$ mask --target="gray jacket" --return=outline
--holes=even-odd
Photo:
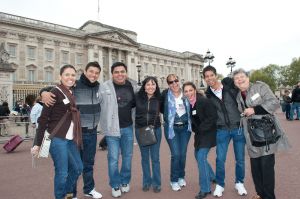
[[[246,104],[247,108],[254,107],[259,105],[263,108],[270,114],[274,115],[274,112],[280,107],[279,102],[267,84],[258,81],[253,84],[251,83],[247,91]],[[270,145],[270,150],[266,151],[266,146],[258,147],[252,146],[248,132],[247,119],[251,117],[245,117],[241,119],[243,124],[247,147],[249,156],[252,158],[255,158],[275,153],[280,150],[285,150],[291,147],[286,136],[280,124],[278,120],[275,115],[275,127],[281,136],[279,140],[275,143]],[[242,107],[246,107],[240,91],[237,96],[238,107],[241,112],[243,112]]]
[[[100,98],[100,104],[101,108],[100,119],[100,125],[101,129],[106,136],[120,136],[119,116],[118,115],[118,106],[115,89],[112,80],[108,80],[102,84],[101,83],[99,88]],[[129,80],[131,83],[133,87],[134,92],[138,91],[137,90],[137,85],[136,83]]]

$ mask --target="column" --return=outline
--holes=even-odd
[[[126,51],[126,61],[125,65],[126,63],[128,70],[128,77],[132,79],[136,79],[134,77],[133,71],[135,68],[136,67],[131,64],[132,52],[128,51]]]
[[[102,49],[104,49],[100,46],[98,46],[98,61],[99,59],[98,63],[100,64],[102,70],[101,71],[99,79],[99,82],[103,82],[104,81],[103,77],[104,69],[103,57],[103,53]]]
[[[87,45],[88,49],[88,62],[90,62],[94,61],[94,44],[89,44]]]
[[[108,48],[108,65],[109,73],[108,71],[109,75],[110,80],[112,76],[110,70],[110,69],[112,65],[112,49],[110,48]]]

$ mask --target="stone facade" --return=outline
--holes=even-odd
[[[152,75],[157,77],[161,87],[166,87],[165,77],[170,73],[176,73],[182,82],[188,80],[194,82],[198,87],[200,76],[199,72],[203,65],[203,56],[199,54],[190,52],[178,52],[149,45],[137,42],[137,33],[132,31],[114,27],[94,21],[88,21],[78,29],[28,18],[0,12],[0,42],[5,42],[5,47],[10,55],[9,62],[16,71],[13,75],[13,84],[52,84],[58,82],[59,72],[59,68],[63,65],[68,63],[74,65],[78,71],[78,76],[82,73],[87,62],[92,61],[98,61],[102,68],[100,82],[107,80],[111,77],[110,66],[116,61],[121,61],[127,64],[129,78],[137,80],[138,76],[136,65],[141,64],[141,81],[145,76]]]

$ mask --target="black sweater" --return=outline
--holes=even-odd
[[[154,122],[156,128],[161,126],[160,117],[160,113],[159,111],[160,105],[159,101],[160,102],[158,98],[152,97],[149,100],[147,96],[142,96],[138,94],[136,94],[136,107],[135,126],[137,128],[139,128],[147,126],[147,118],[148,120],[148,125],[154,125]]]

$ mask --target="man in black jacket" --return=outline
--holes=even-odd
[[[292,92],[292,102],[293,102],[291,110],[290,119],[291,120],[295,119],[294,118],[294,112],[296,109],[296,120],[299,120],[300,116],[300,81],[299,81],[296,87]]]
[[[203,69],[203,75],[208,87],[206,92],[206,96],[212,101],[216,108],[218,117],[217,124],[217,147],[216,151],[217,155],[216,162],[216,187],[213,195],[219,197],[223,195],[225,184],[225,164],[228,147],[231,139],[233,140],[233,144],[235,156],[236,163],[235,170],[236,175],[235,182],[235,188],[239,195],[246,195],[247,192],[244,186],[245,166],[244,155],[245,157],[245,138],[242,129],[239,128],[240,120],[240,113],[238,109],[236,99],[237,91],[234,86],[232,79],[228,78],[223,79],[222,83],[218,81],[216,70],[213,66],[208,66]]]

